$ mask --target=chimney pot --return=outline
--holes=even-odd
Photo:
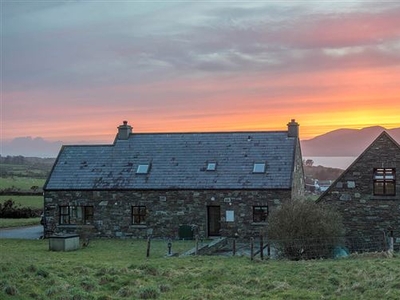
[[[117,138],[120,139],[124,140],[128,139],[130,135],[132,132],[132,126],[128,125],[128,123],[127,121],[123,121],[123,125],[121,125],[118,127],[118,131]]]
[[[291,122],[287,124],[288,128],[288,137],[294,137],[298,138],[299,136],[299,124],[294,120],[296,119],[291,119]]]

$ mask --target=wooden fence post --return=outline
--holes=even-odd
[[[148,258],[150,255],[150,251],[151,237],[149,236],[147,240],[147,246],[146,257]]]
[[[250,249],[251,259],[253,262],[254,256],[254,239],[252,236],[250,239]]]
[[[394,251],[394,239],[393,230],[391,230],[390,233],[389,247],[389,251],[392,252]]]
[[[200,236],[196,235],[195,240],[195,255],[198,255],[199,243],[199,237]]]
[[[263,253],[264,249],[263,242],[263,236],[264,235],[260,234],[260,257],[262,261],[264,259],[264,255]]]

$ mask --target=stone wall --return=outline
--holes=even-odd
[[[392,229],[398,242],[400,242],[400,150],[397,144],[387,135],[383,134],[347,169],[319,200],[319,203],[334,204],[342,214],[346,231],[346,235],[353,238],[358,237],[362,239],[369,239],[370,237],[383,238],[383,232],[387,233]],[[397,172],[396,189],[396,196],[374,196],[373,189],[373,172],[374,168],[396,168]]]
[[[240,237],[247,238],[254,236],[258,236],[261,230],[265,230],[266,223],[253,223],[253,206],[263,206],[268,205],[270,213],[284,201],[291,200],[291,190],[164,190],[144,190],[142,191],[45,191],[44,197],[45,205],[45,214],[48,228],[54,228],[56,232],[72,233],[85,231],[96,237],[113,237],[122,238],[133,237],[142,238],[150,234],[155,237],[172,238],[177,238],[180,226],[184,225],[197,226],[200,237],[207,237],[207,206],[220,206],[221,229],[220,236],[232,236],[237,232]],[[59,225],[59,209],[62,205],[85,206],[94,206],[93,224],[80,226],[72,225]],[[146,224],[132,225],[131,206],[146,206],[147,211]],[[233,212],[234,220],[230,222],[226,220],[226,211]]]
[[[299,139],[297,141],[295,153],[295,159],[294,168],[292,176],[292,199],[297,200],[304,199],[305,187],[304,171],[303,166],[302,156]]]

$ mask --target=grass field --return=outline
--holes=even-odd
[[[33,186],[37,186],[41,189],[43,187],[45,183],[45,179],[26,177],[19,177],[15,176],[13,177],[6,177],[1,178],[0,183],[0,190],[3,190],[9,188],[19,189],[21,191],[31,191],[31,187]]]
[[[44,203],[44,199],[43,196],[29,196],[9,195],[1,195],[0,198],[0,203],[3,203],[8,200],[11,199],[17,204],[19,204],[23,207],[39,208],[43,208]]]
[[[400,299],[400,258],[350,258],[338,260],[293,261],[252,261],[246,257],[199,256],[195,257],[165,257],[168,244],[164,241],[152,241],[150,258],[146,258],[146,240],[93,240],[87,248],[72,252],[49,252],[47,240],[2,240],[0,246],[0,299],[165,299],[182,299],[189,300],[212,299],[373,299]],[[192,241],[174,242],[172,247],[174,252],[181,252],[194,246]]]
[[[20,219],[12,219],[0,218],[0,228],[4,228],[17,227],[26,226],[39,225],[40,223],[40,218],[36,218]]]

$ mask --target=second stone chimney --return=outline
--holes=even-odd
[[[288,127],[288,137],[294,137],[298,138],[299,136],[299,124],[294,120],[296,119],[292,119],[287,125]]]
[[[123,124],[118,127],[118,133],[117,138],[123,140],[127,140],[132,132],[132,126],[128,125],[128,123],[127,121],[123,121]]]

